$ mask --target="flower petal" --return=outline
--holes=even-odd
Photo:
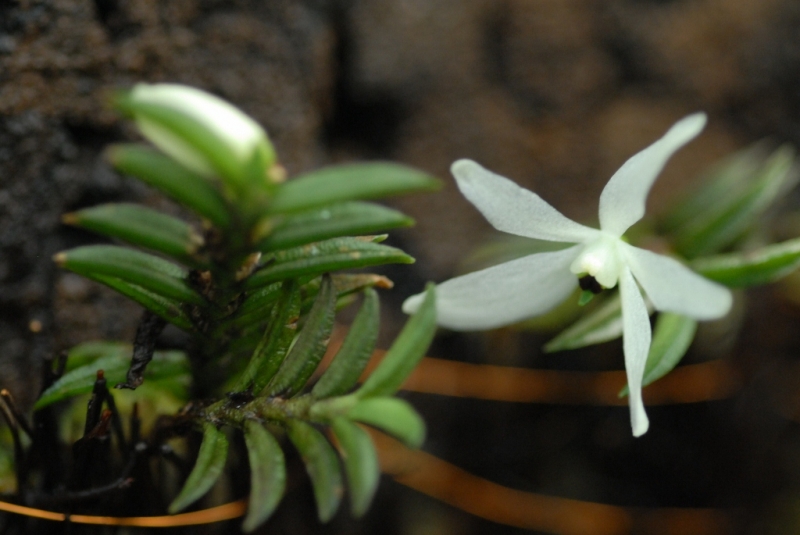
[[[678,313],[699,320],[717,319],[728,313],[732,304],[732,295],[729,289],[719,284],[706,279],[674,259],[623,243],[623,253],[636,279],[641,285],[657,310]]]
[[[580,250],[580,245],[559,251],[540,253],[531,255],[449,280],[436,287],[437,322],[442,326],[457,330],[485,330],[507,325],[549,311],[571,294],[577,285],[577,278],[569,270],[569,266]],[[424,294],[418,294],[407,299],[403,305],[403,311],[409,314],[417,310]]]
[[[521,236],[559,242],[575,243],[584,241],[597,235],[597,230],[582,225],[567,218],[533,192],[522,188],[510,180],[487,170],[474,161],[463,159],[452,163],[451,170],[461,192],[484,216],[497,230]]]
[[[623,165],[611,178],[601,194],[599,208],[600,229],[620,237],[632,225],[642,218],[645,212],[645,202],[652,185],[670,157],[679,149],[698,135],[706,125],[706,114],[696,113],[679,121],[659,140],[630,158]]]
[[[649,315],[643,298],[629,268],[626,266],[621,270],[619,283],[622,305],[623,327],[623,345],[627,377],[629,389],[629,402],[631,423],[633,435],[637,437],[647,432],[649,425],[642,398],[642,381],[652,337]]]

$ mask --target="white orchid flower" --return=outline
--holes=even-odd
[[[226,101],[199,89],[178,84],[142,84],[136,85],[122,101],[123,106],[132,114],[141,133],[162,151],[189,169],[204,176],[221,176],[236,182],[241,181],[247,167],[256,156],[261,157],[264,165],[269,165],[274,158],[274,152],[262,127],[243,112]]]
[[[642,401],[642,380],[652,337],[648,311],[639,285],[657,310],[677,313],[699,320],[718,319],[728,313],[733,297],[727,288],[703,278],[674,259],[629,245],[621,238],[627,229],[644,216],[646,198],[655,179],[671,156],[700,133],[706,122],[705,114],[697,113],[680,120],[662,138],[629,159],[611,178],[600,196],[599,211],[600,229],[589,228],[567,218],[535,194],[469,160],[458,160],[450,167],[460,190],[497,230],[525,237],[576,244],[563,250],[534,254],[446,281],[436,288],[438,324],[457,330],[476,330],[496,328],[547,312],[570,295],[582,278],[607,289],[619,285],[622,307],[624,356],[628,382],[631,420],[634,437],[644,434],[650,425]],[[407,299],[402,309],[409,314],[418,308],[423,297],[420,293]]]

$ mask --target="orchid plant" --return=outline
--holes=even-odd
[[[250,117],[224,100],[198,89],[174,84],[139,85],[115,96],[115,108],[134,120],[142,136],[153,145],[124,144],[111,147],[106,154],[113,167],[158,189],[195,216],[189,222],[136,204],[107,204],[66,214],[63,222],[104,235],[120,244],[87,245],[58,253],[54,258],[58,266],[108,286],[145,308],[132,345],[107,341],[88,342],[71,349],[46,375],[31,426],[1,398],[0,408],[13,430],[27,429],[33,444],[26,453],[15,435],[18,495],[32,504],[44,493],[50,502],[72,504],[108,496],[110,504],[135,481],[139,500],[154,499],[177,484],[181,491],[170,497],[169,513],[182,511],[205,496],[231,463],[249,463],[251,493],[243,530],[252,531],[268,520],[282,499],[288,478],[282,443],[290,444],[298,451],[312,482],[319,520],[329,521],[339,508],[346,483],[354,517],[366,513],[378,486],[380,471],[373,439],[359,423],[383,430],[415,448],[424,441],[425,423],[409,403],[393,396],[428,347],[435,330],[434,289],[430,286],[425,306],[407,324],[375,369],[359,384],[376,346],[379,327],[378,289],[392,288],[392,282],[382,275],[341,271],[414,260],[402,251],[382,244],[385,230],[413,224],[403,213],[363,200],[436,189],[439,181],[416,169],[385,162],[344,164],[320,169],[288,180],[265,130]],[[55,403],[91,395],[82,412],[85,422],[74,443],[68,482],[32,475],[58,472],[53,456],[40,453],[61,443],[51,424]],[[363,304],[328,367],[319,369],[332,337],[337,311],[360,298]],[[194,468],[179,480],[160,480],[151,472],[152,457],[179,465],[194,460]],[[186,351],[158,351],[159,336],[168,324],[187,333]],[[168,443],[177,436],[193,435],[195,439],[194,459],[179,459]],[[38,480],[47,480],[52,487],[31,489]],[[120,413],[130,408],[127,433]],[[129,392],[110,392],[109,385]],[[230,440],[238,432],[244,441]]]
[[[700,133],[706,124],[706,114],[696,113],[680,120],[660,139],[632,157],[612,176],[600,196],[599,209],[600,229],[590,228],[568,219],[537,195],[469,160],[456,160],[451,169],[461,192],[497,230],[526,238],[574,244],[561,250],[532,254],[448,280],[437,287],[438,324],[456,330],[482,330],[508,325],[550,311],[581,286],[581,304],[597,293],[619,286],[624,357],[627,375],[631,424],[634,436],[642,436],[650,427],[641,394],[646,368],[653,368],[651,347],[652,335],[647,301],[666,318],[671,318],[683,346],[658,373],[662,375],[678,362],[694,334],[694,320],[710,320],[724,317],[732,306],[732,293],[727,287],[702,276],[674,258],[630,245],[622,235],[644,216],[646,198],[655,180],[671,156]],[[768,270],[762,259],[760,267],[751,259],[719,257],[700,262],[702,269],[718,281],[738,286],[734,272]],[[402,308],[409,313],[418,310],[423,298],[421,294],[409,298]],[[770,180],[779,186],[787,181],[788,168],[781,164],[778,174]],[[797,258],[784,247],[780,256],[791,270],[796,265]],[[763,280],[780,276],[776,270]],[[594,341],[604,341],[612,337],[604,335]],[[727,199],[720,197],[716,200],[723,206]],[[753,203],[740,205],[746,209]]]

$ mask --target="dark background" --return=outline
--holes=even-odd
[[[392,159],[418,166],[444,179],[442,193],[397,200],[394,204],[418,219],[418,226],[392,238],[418,259],[417,265],[390,270],[397,288],[384,297],[387,343],[402,319],[398,305],[427,280],[443,281],[454,273],[459,262],[491,229],[458,193],[446,170],[454,159],[467,156],[537,192],[570,217],[593,221],[600,190],[614,170],[628,157],[658,137],[677,119],[699,109],[709,113],[709,128],[673,160],[651,194],[650,207],[656,213],[688,187],[697,174],[720,157],[761,138],[800,143],[800,4],[792,0],[268,0],[230,2],[210,0],[0,0],[0,381],[26,406],[33,401],[41,358],[81,341],[98,338],[131,339],[140,312],[134,304],[78,277],[59,272],[49,259],[56,251],[94,239],[59,225],[61,213],[105,201],[138,200],[160,206],[164,202],[143,186],[114,174],[101,158],[102,147],[136,135],[104,106],[106,92],[142,81],[169,81],[196,85],[232,101],[265,125],[290,176],[332,162],[354,159]],[[625,408],[509,404],[412,395],[431,426],[427,450],[487,479],[516,489],[632,507],[710,507],[731,515],[730,533],[794,533],[800,524],[800,432],[792,420],[800,378],[795,369],[800,314],[790,285],[751,291],[739,326],[726,326],[729,343],[720,349],[719,337],[694,349],[688,359],[729,358],[745,378],[740,393],[729,400],[651,409],[651,431],[639,441],[630,437]],[[358,524],[343,511],[324,533],[516,533],[521,531],[481,520],[422,496],[385,478],[371,514]],[[543,355],[539,348],[546,337],[506,333],[489,338],[443,333],[430,354],[449,359],[540,368],[622,369],[619,343],[561,355]],[[295,484],[270,529],[277,533],[318,532],[302,474],[294,473]],[[712,533],[699,525],[680,533]],[[41,322],[41,332],[31,332],[31,321]]]

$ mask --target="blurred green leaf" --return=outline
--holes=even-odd
[[[207,304],[205,300],[186,283],[188,272],[176,264],[155,256],[128,248],[110,245],[88,245],[55,254],[54,259],[59,266],[89,278],[95,275],[115,277],[125,282],[139,286],[156,294],[182,302],[200,305]]]
[[[419,309],[407,322],[403,329],[378,366],[357,391],[356,395],[362,398],[367,397],[384,396],[394,394],[410,374],[425,354],[437,329],[436,320],[435,285],[429,284],[426,290],[424,299]]]
[[[36,402],[34,409],[38,410],[54,403],[79,395],[91,392],[96,379],[97,371],[102,369],[107,383],[113,385],[125,381],[132,354],[132,346],[125,344],[114,344],[94,343],[90,345],[81,345],[72,350],[68,359],[69,370],[43,393]],[[190,374],[190,367],[185,354],[179,351],[156,351],[152,360],[145,371],[145,377],[148,381],[183,382]]]
[[[366,290],[364,302],[351,327],[341,347],[328,368],[313,388],[312,393],[316,398],[324,398],[344,394],[354,386],[369,361],[377,341],[380,317],[379,310],[379,302],[377,292],[371,288]]]
[[[270,234],[257,245],[256,250],[267,251],[278,250],[336,237],[372,234],[394,228],[413,225],[413,220],[400,212],[376,204],[361,202],[347,202],[286,216],[279,221]]]
[[[693,261],[691,265],[694,270],[708,278],[730,287],[747,287],[767,284],[778,280],[796,270],[800,265],[800,237],[792,240],[766,246],[751,252],[738,252],[714,256],[699,258]]]
[[[352,269],[391,263],[413,263],[414,259],[398,249],[374,243],[368,239],[347,237],[348,238],[337,238],[276,252],[269,263],[246,280],[243,285],[247,289],[255,289],[280,280],[320,274],[345,269]]]
[[[132,352],[132,348],[131,344],[122,342],[101,340],[85,342],[72,347],[67,354],[67,359],[65,367],[65,373],[84,366],[100,358],[115,356],[120,359],[128,359],[129,362]]]
[[[544,346],[545,352],[552,352],[583,347],[616,339],[622,335],[621,303],[618,293],[610,297],[606,301],[563,331]]]
[[[710,204],[698,212],[697,216],[688,224],[676,231],[674,243],[677,251],[683,256],[690,259],[719,252],[732,244],[751,228],[764,212],[790,188],[795,184],[797,177],[794,167],[794,152],[790,147],[784,146],[775,151],[763,165],[741,194],[724,203],[717,201]]]
[[[287,425],[287,435],[300,454],[312,483],[320,522],[327,522],[333,517],[339,506],[343,492],[343,486],[341,470],[335,450],[323,435],[312,426],[300,420],[288,420]]]
[[[666,232],[671,232],[693,222],[696,218],[703,219],[708,211],[717,207],[726,206],[736,201],[745,191],[763,163],[768,154],[764,145],[759,143],[724,159],[698,179],[699,187],[688,195],[665,215],[660,225],[661,229]]]
[[[169,322],[186,331],[190,331],[194,328],[191,320],[182,309],[182,305],[179,301],[159,295],[137,285],[113,277],[95,274],[83,276],[101,283],[113,289],[143,306]]]
[[[203,428],[203,439],[195,465],[178,496],[173,501],[168,508],[169,514],[174,514],[184,509],[207,493],[221,475],[227,459],[228,445],[228,440],[223,432],[210,423],[204,423]]]
[[[359,400],[357,404],[346,413],[347,418],[373,426],[397,438],[412,448],[419,448],[424,441],[426,432],[424,421],[408,402],[400,399],[391,397],[375,397]]]
[[[368,510],[378,486],[380,474],[380,470],[377,453],[369,435],[357,425],[343,417],[339,417],[333,420],[332,427],[339,444],[343,459],[350,493],[351,509],[352,515],[357,518],[361,516]]]
[[[214,185],[203,177],[191,171],[159,152],[141,145],[126,144],[111,146],[107,151],[107,156],[112,165],[121,172],[138,178],[158,189],[177,202],[203,216],[219,228],[226,229],[231,225],[231,218],[227,205]]]
[[[661,312],[657,318],[653,334],[653,338],[646,364],[642,385],[645,386],[661,378],[674,369],[683,357],[693,341],[697,326],[697,322],[693,319],[673,313]],[[620,392],[620,397],[626,396],[629,391],[627,385]]]
[[[299,176],[281,185],[270,208],[271,213],[284,213],[301,211],[345,201],[382,198],[387,196],[424,191],[432,191],[440,188],[440,182],[421,171],[398,164],[382,162],[372,162],[337,165],[324,168]]]
[[[289,397],[300,391],[305,385],[317,367],[325,353],[333,326],[335,313],[335,291],[330,276],[325,276],[317,298],[295,342],[277,373],[267,387],[266,393],[271,396],[278,395]]]
[[[284,494],[286,483],[286,469],[284,456],[280,446],[274,436],[259,423],[254,421],[246,421],[244,428],[244,435],[251,472],[251,490],[248,505],[248,512],[243,524],[243,530],[248,533],[254,530],[265,521],[274,511]]]
[[[254,393],[259,393],[270,381],[281,366],[297,330],[297,321],[299,314],[299,286],[295,281],[289,280],[282,285],[278,299],[269,315],[269,323],[253,353],[247,367],[237,382],[234,391],[243,391],[249,389]],[[230,350],[235,349],[231,345]]]
[[[189,225],[183,221],[142,206],[132,204],[122,203],[120,204],[106,204],[66,214],[62,218],[64,223],[82,227],[110,237],[117,238],[134,245],[153,250],[189,263],[196,263],[192,257],[203,244],[203,238]]]

